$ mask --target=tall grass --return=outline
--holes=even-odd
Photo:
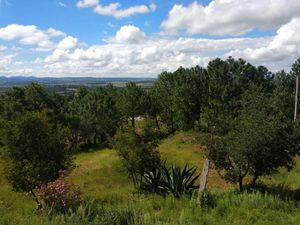
[[[238,194],[231,190],[226,189],[226,185],[214,171],[210,171],[209,190],[219,188],[217,192],[212,192],[216,202],[213,207],[198,208],[197,203],[197,195],[176,199],[171,196],[164,197],[152,195],[143,195],[135,193],[130,181],[122,168],[116,152],[106,149],[77,155],[75,161],[77,166],[71,174],[71,181],[81,186],[87,200],[80,207],[76,212],[70,212],[66,215],[48,215],[48,212],[37,212],[35,202],[29,197],[11,191],[5,180],[2,168],[3,164],[0,158],[0,225],[104,225],[112,225],[116,224],[125,225],[225,225],[300,225],[300,202],[292,196],[300,189],[300,161],[298,158],[296,168],[289,172],[283,170],[277,175],[260,179],[268,186],[248,193]],[[199,150],[199,145],[193,142],[193,134],[178,133],[174,136],[162,141],[159,146],[159,150],[163,158],[168,158],[170,162],[175,162],[181,165],[188,163],[201,169],[204,154]],[[283,188],[282,183],[288,185],[291,189]]]
[[[220,224],[225,225],[229,224],[238,225],[242,224],[245,225],[255,224],[264,225],[288,225],[286,224],[296,225],[300,224],[300,208],[299,202],[283,200],[280,197],[267,194],[262,194],[258,192],[239,194],[230,191],[221,193],[214,193],[217,200],[216,204],[214,208],[198,208],[196,202],[196,194],[191,198],[174,199],[171,195],[165,198],[157,196],[132,195],[127,197],[117,197],[109,199],[87,200],[79,208],[76,212],[70,212],[67,214],[48,216],[46,212],[38,214],[32,206],[28,206],[20,210],[15,211],[10,214],[7,210],[0,219],[0,224],[7,225],[23,224],[38,225],[67,225],[71,224],[104,225],[151,225],[155,224],[168,225],[174,225],[178,224],[183,225],[209,225]]]

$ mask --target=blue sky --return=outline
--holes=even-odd
[[[15,76],[15,75],[58,76],[155,76],[164,70],[171,71],[181,66],[189,67],[197,65],[206,66],[209,60],[218,57],[225,58],[229,56],[241,57],[256,65],[264,65],[274,71],[281,69],[289,69],[294,60],[300,56],[300,0],[290,0],[288,5],[285,0],[202,0],[194,1],[186,0],[182,1],[134,0],[129,1],[119,0],[113,1],[107,0],[0,0],[0,75]]]
[[[116,2],[121,3],[123,9],[135,5],[148,5],[152,3],[160,6],[153,13],[139,14],[128,18],[118,19],[108,16],[100,16],[92,12],[91,8],[81,9],[76,6],[77,0],[9,0],[2,0],[2,5],[0,8],[0,27],[3,27],[9,24],[35,25],[42,29],[46,29],[50,27],[60,30],[62,30],[70,35],[75,36],[82,40],[91,44],[97,44],[104,37],[114,35],[118,28],[123,25],[132,24],[142,29],[145,33],[150,34],[160,31],[160,24],[175,4],[183,4],[187,5],[193,2],[193,0],[178,1],[173,1],[165,0],[161,1],[153,0],[133,0],[127,1],[121,0]],[[116,1],[105,0],[100,2],[104,4],[104,6]],[[206,5],[211,1],[208,0],[199,1]]]

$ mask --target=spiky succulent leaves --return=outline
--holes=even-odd
[[[156,168],[151,171],[146,171],[143,176],[144,180],[142,183],[141,188],[143,190],[152,193],[161,194],[165,194],[166,192],[165,184],[164,180],[164,176],[160,168]]]
[[[193,168],[189,168],[186,164],[183,170],[175,164],[173,164],[170,169],[164,168],[165,173],[166,177],[166,187],[168,191],[169,192],[173,194],[176,198],[178,198],[183,194],[187,194],[194,190],[198,188],[200,186],[195,185],[196,180],[199,178],[199,174],[195,176],[196,170],[196,168],[192,167]]]

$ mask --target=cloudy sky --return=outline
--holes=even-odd
[[[173,71],[180,66],[189,67],[197,65],[204,66],[212,59],[217,57],[226,58],[230,56],[243,58],[256,65],[264,65],[273,71],[284,69],[289,70],[291,65],[300,55],[300,0],[200,0],[196,1],[184,0],[57,0],[0,0],[0,75],[11,76],[21,75],[32,76],[71,76],[126,77],[133,76],[154,77],[162,71]]]

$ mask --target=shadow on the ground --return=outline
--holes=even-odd
[[[262,183],[258,183],[253,186],[254,185],[250,185],[246,187],[246,190],[250,192],[257,191],[263,194],[268,194],[272,195],[277,196],[284,200],[289,200],[300,201],[300,189],[295,189],[297,190],[292,189],[286,185],[285,184],[273,185],[269,185]]]

